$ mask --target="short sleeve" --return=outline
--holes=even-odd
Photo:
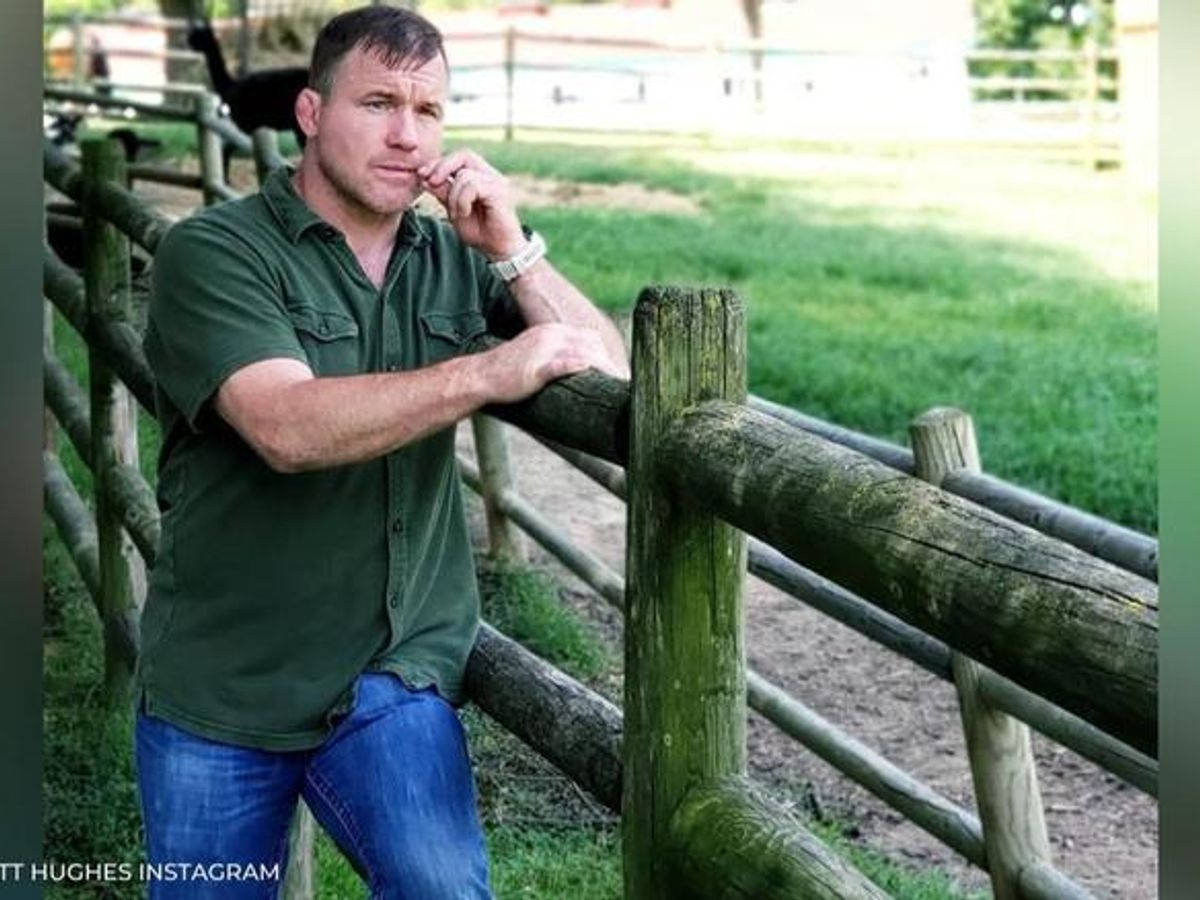
[[[221,225],[203,218],[189,218],[169,229],[154,257],[148,327],[144,344],[146,355],[161,391],[196,430],[205,405],[226,378],[244,366],[264,359],[285,357],[307,362],[307,357],[286,312],[282,294],[261,257],[246,242]]]

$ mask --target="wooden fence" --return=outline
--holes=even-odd
[[[770,135],[815,140],[957,141],[1037,148],[1038,153],[1081,159],[1090,164],[1121,161],[1119,52],[1090,43],[1080,50],[970,50],[949,60],[926,54],[833,53],[761,40],[653,39],[529,31],[511,27],[444,35],[454,64],[452,102],[465,104],[454,117],[460,127],[499,127],[510,140],[515,128],[606,131],[757,134],[769,119]],[[76,16],[59,22],[72,28],[72,44],[48,50],[48,68],[80,89],[87,83],[85,26],[104,23],[166,31],[187,29],[187,20],[155,17]],[[888,101],[871,105],[868,94],[847,95],[830,110],[827,104],[807,105],[809,97],[838,95],[859,69],[875,73],[862,77],[873,91],[888,92],[909,78],[910,95],[887,93]],[[165,61],[195,60],[203,73],[202,56],[188,49],[151,50],[114,46],[105,49],[109,57],[160,57]],[[916,102],[937,69],[940,74],[948,67],[954,69],[954,91],[938,91],[938,99]],[[907,125],[874,123],[870,116],[913,101]],[[195,85],[144,85],[106,81],[92,83],[119,90],[188,91]],[[766,118],[745,115],[765,96],[778,100]],[[226,33],[242,26],[228,19],[213,26]],[[245,62],[248,37],[238,39],[239,57]],[[965,120],[952,128],[947,125],[969,109]],[[608,96],[616,90],[624,93],[618,102]],[[796,72],[777,70],[786,61]],[[687,86],[687,97],[677,93],[678,85]],[[296,65],[308,62],[297,53]]]
[[[913,452],[766,404],[745,395],[745,332],[740,301],[730,292],[647,288],[635,308],[631,384],[588,372],[555,383],[530,399],[488,412],[525,429],[630,503],[627,582],[566,540],[511,485],[498,421],[475,419],[481,474],[463,461],[463,479],[484,495],[493,549],[518,555],[515,523],[626,613],[625,713],[485,625],[467,666],[467,693],[480,707],[622,817],[627,897],[878,897],[884,894],[745,781],[746,704],[991,875],[996,897],[1075,898],[1091,896],[1052,866],[1027,728],[1029,724],[1153,796],[1157,789],[1157,544],[1152,540],[982,475],[969,418],[956,410],[933,410],[912,423]],[[152,494],[123,448],[130,443],[129,395],[153,415],[153,377],[142,353],[128,271],[130,240],[152,255],[169,223],[126,190],[123,158],[113,142],[85,142],[82,170],[47,142],[44,153],[45,180],[81,206],[87,250],[82,278],[45,249],[44,295],[89,344],[90,398],[46,348],[45,403],[93,474],[96,515],[92,518],[49,445],[45,454],[45,503],[104,621],[109,696],[120,697],[137,653],[139,604],[130,552],[154,565],[160,525]],[[746,569],[956,684],[981,819],[933,791],[745,666],[740,595]],[[301,813],[293,832],[288,895],[311,892],[311,820]],[[269,132],[250,139],[197,113],[199,136],[218,134],[255,149],[260,176],[280,161]]]

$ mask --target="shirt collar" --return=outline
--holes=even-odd
[[[291,242],[296,244],[302,235],[311,228],[317,228],[330,237],[338,233],[336,229],[311,210],[294,190],[291,180],[296,168],[285,164],[271,171],[262,184],[261,193],[267,206]],[[430,235],[414,209],[410,208],[404,211],[397,237],[400,243],[418,246],[430,242]]]

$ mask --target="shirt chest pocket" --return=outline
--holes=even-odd
[[[306,353],[313,372],[318,375],[339,375],[356,374],[362,372],[361,357],[358,325],[352,317],[344,313],[317,309],[311,306],[298,306],[288,308],[288,315]]]
[[[427,365],[465,352],[467,345],[475,338],[483,334],[487,328],[486,321],[479,311],[468,311],[457,313],[423,313],[420,317],[423,333],[424,355]]]

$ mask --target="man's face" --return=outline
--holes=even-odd
[[[424,163],[441,155],[443,124],[448,74],[440,54],[417,67],[408,59],[395,68],[386,67],[376,52],[353,47],[335,68],[329,96],[310,95],[315,102],[315,133],[307,144],[316,155],[320,172],[347,204],[380,215],[392,215],[406,209],[423,189],[415,170]]]

